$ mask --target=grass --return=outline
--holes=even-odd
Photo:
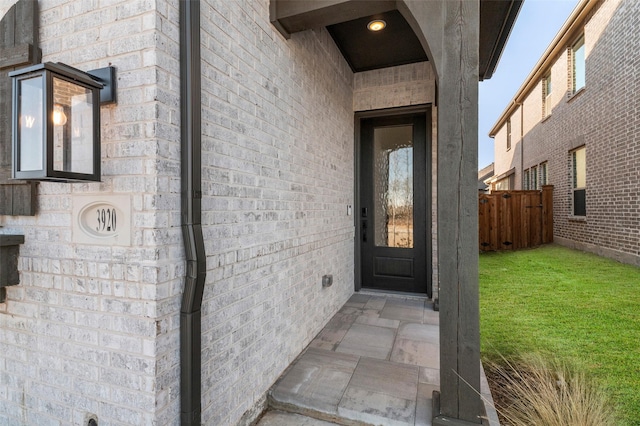
[[[540,353],[574,366],[596,380],[610,395],[615,404],[620,425],[640,425],[640,268],[621,264],[610,260],[555,245],[548,245],[536,249],[513,252],[485,253],[480,256],[480,292],[482,351],[484,361],[497,361],[501,358],[518,357],[528,353]]]

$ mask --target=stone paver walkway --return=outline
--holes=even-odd
[[[271,411],[259,422],[260,426],[287,425],[324,426],[335,422],[341,424],[368,424],[396,426],[431,425],[432,391],[439,389],[439,314],[433,310],[431,301],[424,298],[377,294],[356,293],[331,320],[273,387],[270,396],[271,409],[293,412],[298,414]]]

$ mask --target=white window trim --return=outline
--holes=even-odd
[[[568,71],[569,75],[568,76],[569,88],[568,93],[570,99],[583,91],[586,86],[586,48],[585,37],[583,33],[577,38],[575,39],[573,43],[569,46],[568,51],[569,64]],[[584,84],[580,87],[576,87],[576,60],[575,56],[576,46],[580,44],[582,48],[585,52],[585,57],[583,66],[584,70]]]
[[[584,145],[570,151],[570,162],[571,168],[570,179],[571,179],[570,183],[571,193],[570,217],[576,219],[583,220],[587,218],[586,199],[586,146]],[[576,152],[584,150],[585,157],[584,166],[584,181],[585,179],[584,186],[577,186],[576,167],[576,158],[575,160]],[[581,190],[585,191],[585,215],[575,215],[575,192]]]
[[[539,164],[540,176],[540,186],[542,189],[542,186],[548,185],[548,161],[546,161]]]
[[[553,89],[551,86],[551,91],[548,90],[549,86],[553,84],[553,82],[551,79],[551,71],[543,77],[542,82],[542,101],[543,109],[542,114],[543,114],[542,118],[543,120],[549,117],[552,113],[551,96]]]

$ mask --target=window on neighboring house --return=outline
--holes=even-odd
[[[535,190],[539,189],[538,184],[538,168],[539,167],[535,166],[531,168],[530,178],[531,182],[531,184],[530,189]]]
[[[586,216],[586,150],[584,146],[571,152],[572,160],[572,180],[573,216]]]
[[[506,125],[507,127],[507,138],[506,147],[507,151],[511,149],[511,119],[509,118]]]
[[[493,187],[492,190],[499,191],[503,191],[512,190],[514,189],[515,175],[516,174],[512,174],[508,176],[493,183]]]
[[[523,180],[523,189],[525,190],[529,190],[530,188],[530,170],[528,169],[524,171]]]
[[[540,164],[540,185],[541,187],[545,185],[547,185],[548,181],[547,173],[547,162],[545,162]]]
[[[575,93],[585,86],[585,47],[584,36],[581,36],[571,48],[572,67],[570,68],[572,72],[572,92]]]
[[[551,74],[549,73],[544,77],[542,82],[543,96],[543,119],[551,115],[552,108],[551,103],[551,98],[550,96],[552,91]]]

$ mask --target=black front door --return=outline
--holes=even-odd
[[[365,288],[431,294],[428,277],[427,238],[428,233],[427,198],[430,194],[427,157],[427,114],[423,112],[409,115],[362,119],[360,143],[360,221],[361,273],[362,287]]]

